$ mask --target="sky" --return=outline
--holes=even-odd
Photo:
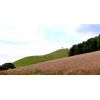
[[[36,55],[46,54],[58,49],[61,49],[62,47],[66,48],[70,48],[73,44],[76,44],[86,40],[89,38],[96,36],[100,33],[100,24],[99,18],[100,20],[100,16],[98,13],[99,8],[99,4],[98,0],[92,1],[91,2],[87,0],[82,1],[80,0],[67,0],[69,1],[63,0],[13,0],[1,0],[0,3],[0,64],[2,64],[8,62],[12,62],[16,60],[27,56]],[[95,5],[96,2],[96,7]]]

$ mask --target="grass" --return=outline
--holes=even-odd
[[[23,67],[12,69],[1,71],[0,70],[0,75],[100,75],[100,51],[95,51],[97,52],[88,53],[80,55],[68,57],[61,59],[50,61],[43,63],[31,65],[32,66]]]
[[[33,64],[37,64],[38,63],[52,60],[66,57],[68,56],[68,49],[60,49],[58,50],[53,52],[49,54],[38,56],[31,56],[23,58],[14,62],[14,65],[17,67],[25,66]]]

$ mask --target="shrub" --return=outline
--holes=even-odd
[[[0,65],[0,70],[4,70],[11,69],[17,68],[13,65],[15,64],[10,63],[7,63],[3,64],[1,67]]]

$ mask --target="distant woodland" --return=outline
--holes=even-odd
[[[72,56],[85,53],[96,51],[100,50],[100,33],[99,36],[97,36],[93,38],[88,39],[88,40],[83,42],[76,45],[74,45],[70,48],[69,52],[69,56]]]

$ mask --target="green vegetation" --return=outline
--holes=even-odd
[[[74,45],[70,48],[69,52],[69,56],[71,56],[79,54],[87,53],[95,51],[100,50],[100,34],[99,36],[92,38],[91,38],[84,42],[80,43],[76,45]]]
[[[0,66],[0,70],[5,70],[17,68],[13,65],[15,64],[10,63],[6,63]]]
[[[14,64],[16,67],[25,66],[38,63],[41,62],[43,62],[56,59],[63,58],[67,56],[68,56],[68,51],[70,50],[66,49],[61,49],[59,50],[58,50],[49,54],[45,55],[37,56],[32,56],[23,58],[14,62]]]

